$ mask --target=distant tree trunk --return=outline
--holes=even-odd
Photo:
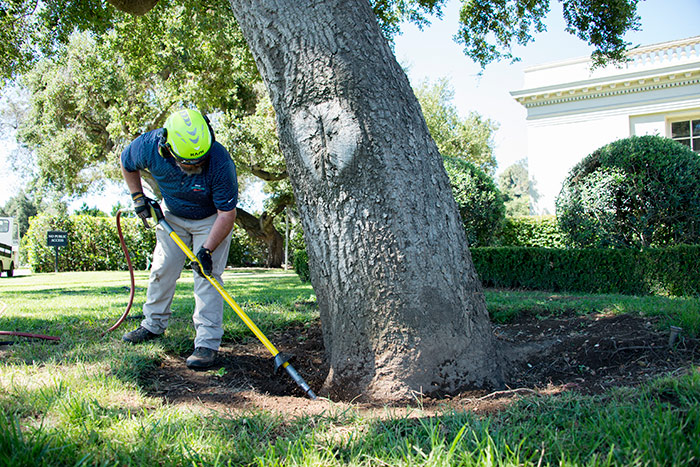
[[[266,267],[281,267],[284,260],[284,239],[281,234],[277,231],[273,223],[274,217],[267,213],[263,213],[260,218],[258,218],[242,209],[237,207],[237,216],[236,223],[246,231],[248,235],[261,240],[265,242],[268,248],[268,253],[266,263]]]
[[[117,8],[121,10],[137,16],[142,15],[146,13],[152,9],[158,2],[158,0],[108,0],[108,2]]]

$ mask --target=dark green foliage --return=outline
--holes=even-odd
[[[463,2],[460,13],[460,28],[457,35],[457,41],[464,45],[464,53],[483,67],[490,63],[504,58],[516,60],[511,53],[513,44],[525,45],[533,40],[532,34],[545,30],[544,19],[550,9],[551,0],[472,0]],[[623,37],[626,31],[639,29],[638,17],[636,7],[639,0],[563,0],[563,10],[568,32],[586,41],[595,48],[592,58],[595,66],[610,60],[619,61],[624,59],[624,51],[628,43],[624,42]]]
[[[22,73],[22,84],[30,96],[30,107],[18,130],[18,139],[32,154],[31,164],[37,167],[36,175],[40,189],[65,195],[81,194],[93,188],[97,179],[121,179],[116,159],[127,144],[141,133],[162,126],[168,114],[181,106],[195,107],[211,115],[225,115],[228,120],[254,111],[256,98],[253,88],[260,78],[247,46],[226,2],[179,0],[175,2],[159,2],[150,14],[138,17],[118,13],[107,34],[74,33],[65,37],[65,44],[54,53],[41,56],[31,69]],[[77,2],[62,2],[64,9],[52,4],[63,21],[69,21]]]
[[[659,247],[680,244],[697,244],[700,240],[700,159],[696,153],[681,144],[660,136],[640,136],[616,141],[597,150],[574,167],[565,181],[556,202],[557,216],[570,244],[579,247]]]
[[[444,157],[444,164],[450,180],[454,197],[458,205],[460,214],[465,228],[469,245],[476,246],[482,246],[489,245],[494,237],[499,233],[505,217],[505,207],[501,196],[492,179],[472,163],[452,157]]]
[[[551,248],[565,248],[563,233],[559,228],[556,217],[552,215],[548,216],[536,216],[506,217],[500,234],[493,243],[500,246],[536,247]]]
[[[447,0],[417,0],[405,1],[383,0],[369,0],[383,34],[387,40],[392,41],[394,36],[400,32],[400,27],[404,21],[408,21],[415,24],[421,29],[430,23],[426,16],[433,15],[438,17],[442,17],[442,8]]]
[[[67,42],[67,36],[75,29],[101,35],[123,16],[116,9],[96,0],[64,2],[53,0],[40,2],[41,8],[37,8],[37,1],[15,0],[0,3],[0,74],[3,79],[16,76],[26,71],[39,57],[48,56]],[[471,0],[462,2],[459,30],[455,39],[463,45],[465,54],[483,67],[495,60],[504,58],[513,59],[512,44],[525,45],[534,39],[531,35],[545,30],[544,19],[550,9],[551,0]],[[567,31],[592,45],[596,50],[593,55],[594,64],[606,60],[621,60],[627,43],[622,39],[626,31],[639,29],[636,7],[639,0],[563,0],[563,11]],[[400,32],[401,24],[407,21],[422,27],[429,24],[429,16],[441,17],[445,0],[371,0],[370,3],[385,37],[389,40]],[[200,5],[203,12],[221,9],[218,18],[225,18],[229,12],[223,9],[228,2],[190,2],[185,0],[181,2],[186,8],[192,9]],[[159,2],[150,17],[165,23],[168,18],[160,15],[159,6],[170,2]]]
[[[55,248],[46,246],[48,230],[60,230],[68,232],[68,247],[59,247],[58,271],[126,270],[127,263],[118,238],[115,217],[94,217],[83,215],[65,217],[41,214],[31,219],[29,229],[23,239],[21,248],[26,250],[29,264],[34,272],[53,272],[55,267]],[[144,229],[140,219],[134,218],[121,219],[124,237],[134,268],[142,270],[149,266],[151,255],[155,246],[155,231]]]
[[[476,0],[463,3],[460,13],[460,28],[457,35],[457,40],[464,45],[464,52],[483,68],[489,63],[503,59],[514,59],[511,50],[513,41],[524,46],[534,38],[530,35],[532,27],[536,33],[546,30],[543,20],[549,10],[550,0],[523,1],[519,0]]]
[[[294,256],[293,267],[302,282],[310,282],[310,274],[308,260],[308,256],[306,250],[296,250]]]
[[[592,55],[594,66],[602,65],[609,60],[620,61],[624,60],[624,52],[628,44],[622,39],[627,30],[638,30],[640,26],[636,11],[638,0],[607,0],[603,1],[579,0],[563,0],[563,13],[567,26],[567,31],[597,48]]]
[[[475,267],[484,285],[488,287],[519,288],[536,290],[571,291],[594,293],[616,293],[632,295],[657,294],[679,296],[696,296],[700,294],[700,277],[697,273],[697,266],[700,262],[700,246],[678,246],[662,249],[558,249],[511,247],[491,248],[474,248],[471,252]]]
[[[95,0],[86,0],[66,2],[57,0],[45,0],[41,2],[30,0],[14,0],[0,2],[0,80],[11,79],[24,72],[40,57],[50,55],[68,40],[68,36],[75,30],[89,30],[99,35],[109,28],[118,12],[104,2]]]
[[[291,261],[293,268],[302,282],[310,282],[310,274],[308,256],[306,250],[306,246],[300,225],[296,225],[298,227],[293,230],[293,234],[290,238],[289,248],[291,253]]]

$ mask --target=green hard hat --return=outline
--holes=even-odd
[[[196,110],[190,109],[184,109],[171,114],[165,122],[166,136],[166,144],[172,155],[185,164],[196,164],[207,154],[213,142],[213,135],[211,131],[206,117]]]

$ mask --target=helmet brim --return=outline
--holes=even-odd
[[[192,159],[188,159],[180,157],[173,153],[173,157],[180,163],[184,165],[199,165],[203,163],[207,160],[209,155],[209,150],[208,152],[204,154],[204,155],[197,158]]]

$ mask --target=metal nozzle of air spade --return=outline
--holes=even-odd
[[[316,401],[317,397],[313,391],[302,377],[297,372],[291,364],[290,361],[295,356],[287,354],[279,353],[274,357],[274,373],[277,373],[282,366],[290,376],[307,395],[311,399]]]

